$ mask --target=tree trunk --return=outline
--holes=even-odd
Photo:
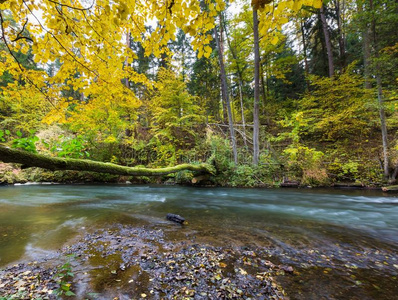
[[[370,89],[372,88],[371,75],[370,61],[371,57],[371,37],[370,28],[368,28],[368,23],[362,25],[362,42],[363,52],[364,68],[365,88]],[[357,6],[358,14],[363,15],[364,12],[363,3],[362,1],[357,1]]]
[[[18,163],[28,167],[38,167],[51,170],[66,170],[87,171],[120,175],[131,176],[154,176],[165,175],[182,171],[187,170],[198,172],[215,174],[215,170],[213,166],[209,164],[202,164],[198,165],[188,164],[183,164],[171,167],[155,169],[131,167],[122,166],[110,163],[106,163],[83,159],[71,159],[43,156],[45,155],[31,153],[24,151],[8,148],[0,145],[0,160],[6,163]]]
[[[380,75],[378,74],[377,73],[376,77],[378,96],[379,113],[380,117],[381,127],[382,136],[383,154],[383,165],[384,175],[386,179],[388,179],[390,174],[389,171],[389,165],[388,144],[388,136],[386,123],[386,119],[384,107],[384,102],[382,88]]]
[[[231,107],[229,99],[227,83],[222,49],[216,28],[214,28],[214,33],[217,46],[220,66],[220,72],[222,91],[222,95],[228,111],[228,119],[230,135],[231,140],[234,159],[234,164],[238,164],[237,148],[233,124]]]
[[[339,58],[341,70],[345,68],[346,63],[345,54],[345,39],[343,27],[343,22],[341,14],[342,14],[342,10],[340,0],[336,0],[335,2],[335,6],[337,25],[338,40],[339,46],[339,52],[340,60]],[[344,0],[343,1],[343,10],[344,8]]]
[[[307,45],[305,37],[305,32],[304,25],[302,19],[300,19],[300,27],[302,40],[303,46],[304,65],[305,74],[306,88],[307,92],[311,91],[310,90],[310,83],[308,77],[309,73],[309,69],[307,51]]]
[[[260,78],[260,61],[259,48],[259,44],[258,21],[257,10],[253,5],[253,20],[254,42],[254,85],[255,83],[254,90],[254,95],[253,118],[253,164],[258,166],[259,158],[259,116],[260,88],[259,84]]]
[[[364,64],[364,72],[365,84],[365,88],[370,89],[372,88],[371,73],[370,61],[371,57],[370,35],[368,30],[366,27],[362,33],[363,46]]]
[[[126,34],[126,46],[129,50],[130,46],[130,34],[129,30]],[[128,89],[129,87],[129,80],[126,76],[125,81],[125,85]],[[127,69],[128,65],[128,56],[126,56],[125,63],[125,69]]]
[[[331,43],[328,26],[326,19],[324,8],[324,6],[323,5],[320,9],[320,14],[322,25],[323,30],[324,34],[325,42],[327,50],[328,61],[329,73],[329,77],[333,77],[334,73],[334,66],[332,48]]]
[[[222,14],[219,16],[224,20],[222,23],[225,32],[226,38],[230,52],[231,52],[232,56],[236,63],[237,73],[238,73],[239,87],[240,102],[241,112],[241,116],[243,128],[243,136],[244,144],[247,148],[246,128],[246,124],[244,115],[243,96],[243,80],[242,71],[240,68],[238,58],[236,53],[236,49],[231,45],[230,41],[226,24]]]
[[[223,93],[222,80],[221,81],[222,98],[223,108],[223,114],[224,124],[227,124],[229,115],[230,115],[228,111],[228,105],[226,99],[226,98]],[[219,47],[217,46],[222,56],[222,61],[223,59],[224,50],[223,33],[223,28],[221,22],[221,13],[220,15],[220,28]],[[225,69],[224,67],[224,74],[224,75],[226,79]],[[223,74],[220,74],[220,75],[222,78]],[[227,90],[228,92],[228,87]]]
[[[240,98],[241,114],[243,130],[243,138],[245,147],[247,148],[248,144],[247,146],[246,128],[245,118],[244,114],[243,97],[243,86],[242,81],[239,77],[239,90]]]
[[[380,67],[378,63],[376,63],[375,70],[375,74],[376,80],[378,101],[379,109],[379,113],[381,125],[382,140],[383,154],[383,169],[385,178],[388,179],[390,175],[389,168],[388,140],[388,135],[386,121],[386,117],[384,107],[384,103],[382,87],[382,82],[380,72]],[[372,13],[371,25],[371,29],[373,36],[373,43],[374,55],[376,59],[379,57],[379,47],[377,39],[376,26],[376,21]],[[373,0],[369,1],[370,6],[370,10],[373,10]]]

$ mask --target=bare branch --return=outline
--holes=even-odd
[[[22,29],[21,30],[17,35],[17,37],[13,40],[12,41],[12,42],[16,42],[16,41],[21,39],[25,39],[31,42],[33,42],[33,40],[32,39],[28,37],[22,36],[21,35],[24,31],[28,22],[28,19],[26,19]]]
[[[85,11],[90,10],[93,6],[95,2],[94,0],[90,7],[86,8],[81,8],[70,6],[69,5],[60,3],[56,1],[50,0],[46,0],[48,1],[55,4],[63,7],[67,7],[74,10]]]

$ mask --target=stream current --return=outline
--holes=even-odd
[[[166,186],[100,185],[22,185],[18,186],[0,187],[0,268],[20,260],[37,260],[55,251],[78,235],[106,224],[122,223],[140,226],[147,224],[166,230],[170,240],[188,239],[193,242],[216,246],[257,247],[265,249],[277,262],[293,266],[299,275],[291,276],[282,276],[279,280],[285,288],[291,299],[398,299],[398,198],[393,195],[386,195],[379,191],[365,190],[305,189],[248,189],[202,188]],[[179,214],[188,220],[188,225],[181,227],[167,221],[164,216],[169,212]]]

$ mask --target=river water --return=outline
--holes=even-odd
[[[397,275],[398,271],[398,197],[377,191],[361,190],[306,189],[248,189],[202,188],[167,186],[97,185],[20,185],[0,188],[0,267],[22,260],[35,260],[45,256],[61,247],[75,236],[91,229],[114,223],[142,224],[152,224],[168,231],[170,239],[189,239],[195,242],[218,246],[251,247],[262,247],[272,257],[280,263],[292,265],[299,275],[279,277],[291,299],[398,299]],[[188,220],[188,225],[181,228],[165,220],[165,215],[170,212],[179,214]]]

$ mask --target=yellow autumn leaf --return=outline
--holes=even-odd
[[[274,36],[271,41],[272,46],[273,45],[275,45],[279,42],[279,38],[276,36]]]
[[[312,5],[314,8],[319,9],[321,8],[323,3],[322,0],[314,0],[312,4]]]

